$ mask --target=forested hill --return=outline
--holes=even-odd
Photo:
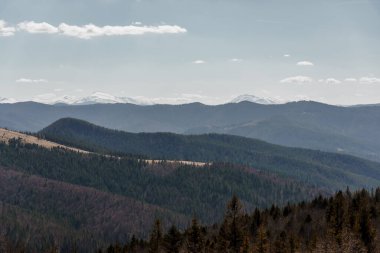
[[[28,248],[24,252],[48,252],[45,247],[56,244],[61,247],[78,245],[82,250],[77,252],[94,252],[97,247],[103,247],[105,242],[112,243],[117,241],[124,242],[134,234],[140,238],[147,238],[150,225],[155,218],[160,218],[165,225],[174,224],[182,229],[195,215],[205,224],[212,224],[221,220],[223,216],[225,203],[236,193],[250,212],[256,207],[266,208],[273,204],[284,205],[310,199],[322,191],[301,183],[289,180],[267,173],[260,172],[248,167],[214,163],[204,167],[161,162],[156,164],[146,163],[140,159],[89,154],[58,148],[48,149],[40,146],[24,143],[20,140],[12,139],[7,143],[0,143],[0,253],[5,241]],[[61,252],[76,252],[67,248]]]
[[[292,178],[308,184],[327,188],[331,190],[340,189],[349,186],[353,188],[364,187],[375,187],[380,185],[380,164],[351,156],[304,149],[283,147],[252,139],[237,136],[213,134],[199,135],[181,135],[169,133],[143,133],[135,134],[103,128],[84,121],[70,118],[64,118],[50,125],[38,133],[39,136],[60,143],[99,152],[115,152],[145,155],[152,158],[159,159],[186,160],[210,162],[225,162],[248,165],[259,170],[267,171]]]
[[[316,188],[308,187],[303,184],[277,177],[268,173],[261,173],[247,167],[216,163],[212,165],[203,167],[178,164],[169,164],[164,162],[156,164],[148,164],[139,159],[131,158],[115,158],[92,154],[84,154],[58,149],[51,150],[28,144],[22,144],[18,139],[6,144],[0,143],[0,166],[17,170],[33,175],[37,175],[54,180],[80,185],[134,198],[172,210],[185,215],[195,214],[204,220],[213,222],[222,216],[220,208],[216,208],[220,200],[227,201],[231,194],[236,193],[250,206],[258,206],[265,207],[273,202],[278,203],[294,202],[317,193]]]

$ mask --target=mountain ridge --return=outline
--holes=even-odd
[[[327,105],[322,103],[304,101],[273,105],[263,105],[247,102],[210,106],[199,103],[180,105],[158,105],[142,106],[130,104],[101,104],[76,106],[58,105],[47,105],[35,103],[0,104],[0,126],[15,130],[35,132],[61,118],[69,117],[81,119],[104,127],[132,132],[170,132],[184,134],[224,133],[259,139],[276,144],[292,147],[297,147],[349,154],[376,161],[380,161],[380,132],[378,128],[380,124],[380,106],[344,107]]]
[[[236,136],[215,134],[193,135],[181,135],[170,133],[142,133],[138,134],[109,129],[91,124],[85,121],[71,118],[64,118],[43,129],[38,133],[41,137],[61,143],[69,144],[75,147],[100,149],[107,152],[118,152],[145,155],[154,159],[160,159],[189,160],[207,162],[226,162],[252,166],[254,168],[298,179],[305,182],[334,188],[334,184],[344,187],[350,184],[362,187],[368,184],[376,184],[376,180],[380,180],[380,164],[351,156],[304,149],[283,147],[252,139]],[[338,183],[343,177],[346,181]]]

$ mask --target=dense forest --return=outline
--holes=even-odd
[[[379,252],[379,236],[378,231],[380,224],[380,188],[370,192],[363,190],[352,193],[348,188],[345,192],[339,191],[333,196],[327,198],[320,196],[309,202],[301,202],[297,204],[288,204],[282,207],[274,205],[265,209],[256,209],[252,212],[247,212],[242,202],[234,195],[228,203],[225,210],[223,219],[219,223],[209,226],[203,225],[194,217],[183,230],[174,224],[170,226],[163,226],[160,220],[156,219],[152,224],[149,236],[144,239],[133,236],[126,241],[115,242],[105,247],[100,248],[92,252],[119,253],[207,253],[294,253],[298,252],[353,253],[374,253]],[[7,239],[6,235],[2,234],[0,247],[1,245],[3,252],[30,252],[21,245],[14,245]],[[77,241],[68,246],[64,252],[80,252],[81,242]],[[54,240],[50,240],[51,244],[47,250],[42,252],[58,252],[63,249]]]
[[[246,213],[242,204],[235,195],[228,203],[222,223],[211,226],[202,226],[195,218],[185,230],[180,231],[173,225],[164,233],[158,220],[154,224],[148,241],[137,245],[132,241],[128,243],[122,248],[118,245],[111,245],[105,252],[194,252],[271,253],[317,252],[368,253],[379,252],[379,237],[377,232],[380,224],[380,189],[370,192],[364,190],[353,193],[348,189],[344,192],[339,191],[333,197],[327,198],[320,196],[308,203],[302,202],[296,205],[287,205],[281,208],[276,206],[263,210],[256,209],[253,213]]]
[[[202,167],[178,164],[169,164],[164,162],[157,164],[148,164],[141,160],[133,158],[119,158],[94,154],[92,155],[84,154],[58,149],[51,150],[13,140],[8,145],[0,143],[0,166],[13,169],[25,173],[50,179],[93,188],[103,191],[129,197],[178,212],[190,216],[195,214],[205,221],[214,222],[223,215],[222,209],[224,204],[234,192],[238,194],[249,207],[265,207],[273,203],[280,204],[299,201],[307,199],[319,192],[319,188],[314,188],[298,182],[278,177],[274,175],[257,171],[248,167],[236,166],[229,164],[216,163]]]
[[[140,238],[146,238],[149,233],[149,227],[155,218],[160,218],[163,224],[174,224],[183,229],[193,216],[198,217],[199,221],[208,225],[222,220],[224,206],[234,193],[238,195],[248,210],[252,211],[255,207],[266,208],[272,204],[283,205],[310,199],[323,190],[309,186],[299,182],[258,171],[250,167],[219,163],[203,166],[195,166],[164,162],[150,164],[141,159],[133,157],[117,157],[94,154],[86,154],[57,148],[49,149],[30,144],[25,144],[21,140],[11,139],[8,144],[0,143],[0,201],[2,206],[0,214],[2,226],[1,233],[6,235],[19,245],[29,245],[36,241],[60,242],[59,244],[69,245],[73,241],[80,240],[88,248],[114,241],[124,241],[134,234]]]
[[[143,133],[137,134],[107,129],[76,119],[66,118],[55,122],[38,133],[41,138],[45,138],[60,143],[98,152],[108,153],[115,152],[142,155],[157,159],[184,160],[211,162],[225,162],[249,166],[261,170],[292,178],[309,184],[335,191],[349,186],[353,188],[377,187],[380,183],[380,164],[351,156],[304,149],[283,147],[252,139],[229,135],[210,134],[202,135],[181,135],[169,133]]]
[[[165,158],[110,148],[99,141],[92,146],[93,154],[59,148],[48,148],[26,143],[21,139],[11,139],[6,143],[0,143],[0,252],[13,253],[88,252],[117,253],[145,253],[152,252],[167,253],[208,252],[213,253],[226,252],[240,253],[351,252],[376,253],[379,239],[377,232],[380,227],[380,189],[369,191],[376,182],[379,164],[352,157],[300,149],[291,149],[239,137],[219,135],[187,136],[165,134],[153,134],[149,136],[155,142],[148,142],[151,151],[176,154],[171,158],[181,158],[184,153],[198,155],[200,149],[207,157],[199,161],[213,161],[202,166],[164,160],[153,162],[145,158]],[[290,170],[295,167],[295,176],[302,171],[312,179],[317,174],[332,179],[330,184],[339,179],[340,184],[355,185],[355,189],[335,193],[327,185],[312,184],[301,176],[293,177],[275,173],[279,170]],[[123,136],[129,133],[100,129],[112,135],[104,140],[115,140],[114,133],[123,142],[127,143]],[[243,158],[252,161],[234,164],[232,158],[240,153]],[[86,139],[78,139],[82,142],[73,145],[85,149],[91,145]],[[365,190],[357,191],[358,181],[367,186]],[[137,145],[142,145],[148,139],[134,139]],[[98,126],[88,125],[99,131]],[[169,144],[164,146],[160,138]],[[36,136],[44,137],[41,132]],[[64,131],[66,137],[70,132]]]

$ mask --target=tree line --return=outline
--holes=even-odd
[[[353,193],[349,190],[337,192],[334,196],[327,198],[321,196],[308,203],[302,202],[296,205],[289,204],[281,208],[275,206],[262,210],[257,209],[251,214],[246,213],[240,200],[235,196],[228,202],[223,221],[212,226],[202,226],[195,217],[189,226],[181,232],[176,226],[172,226],[164,233],[160,221],[156,220],[152,228],[149,239],[145,241],[137,241],[135,237],[128,243],[122,246],[118,244],[112,244],[106,249],[98,251],[109,253],[138,253],[142,252],[157,253],[257,253],[294,253],[299,252],[334,253],[338,252],[345,253],[372,253],[379,252],[379,240],[377,228],[380,224],[379,216],[380,200],[380,188],[370,192],[363,190]]]

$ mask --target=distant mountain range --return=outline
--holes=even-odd
[[[102,92],[95,92],[90,95],[82,97],[67,96],[63,96],[48,98],[44,98],[38,97],[28,100],[19,101],[15,99],[11,98],[0,98],[0,104],[11,104],[19,102],[36,102],[46,104],[55,105],[59,104],[74,105],[105,104],[109,104],[126,103],[140,105],[146,105],[163,104],[165,100],[163,99],[153,99],[142,97],[126,97],[116,96]],[[237,103],[245,101],[252,102],[260,104],[274,104],[283,103],[283,101],[277,99],[267,98],[263,98],[252,95],[245,94],[237,97],[228,102],[233,103]],[[172,103],[177,104],[181,104],[183,100],[178,98],[178,101],[174,100],[173,99]],[[196,102],[195,100],[190,102]]]
[[[54,105],[48,105],[30,102],[11,104],[0,104],[0,126],[16,130],[36,132],[61,118],[70,117],[84,120],[104,127],[132,132],[169,132],[185,134],[223,133],[259,139],[272,143],[286,146],[307,148],[349,154],[380,162],[380,107],[376,105],[370,106],[346,107],[334,106],[313,102],[304,101],[275,105],[265,105],[249,102],[234,103],[212,106],[197,103],[182,105],[156,105],[142,106],[131,104]]]
[[[81,97],[67,96],[63,96],[48,98],[43,98],[37,97],[30,100],[24,101],[19,101],[15,99],[11,98],[0,98],[0,104],[11,104],[19,102],[36,102],[46,104],[57,105],[61,104],[70,105],[78,105],[101,104],[106,104],[127,103],[141,105],[151,105],[155,103],[147,98],[137,98],[123,97],[119,97],[109,94],[101,92],[96,92],[88,96]]]

